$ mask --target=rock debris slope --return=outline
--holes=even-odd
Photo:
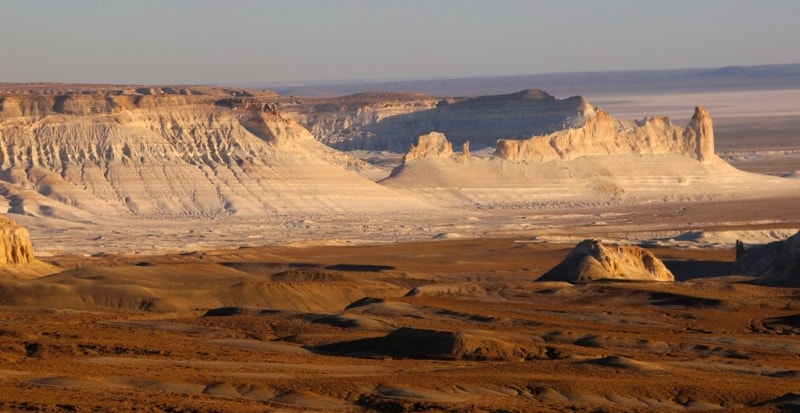
[[[660,281],[674,281],[674,276],[666,267],[661,260],[645,249],[635,246],[607,246],[596,240],[588,239],[579,243],[567,256],[562,262],[538,279],[540,281],[562,281],[582,283],[603,280]]]
[[[453,205],[477,205],[483,207],[530,207],[605,203],[754,198],[774,195],[799,186],[791,180],[746,173],[735,169],[714,154],[713,122],[707,110],[697,107],[691,120],[685,127],[674,126],[668,118],[654,117],[635,122],[617,120],[598,108],[581,127],[563,129],[544,136],[536,136],[523,140],[498,139],[494,156],[487,158],[470,157],[468,150],[461,154],[432,148],[449,148],[437,134],[433,144],[431,134],[421,137],[418,144],[406,155],[405,160],[382,184],[407,191],[434,203]]]
[[[774,282],[796,286],[800,286],[800,231],[798,233],[782,241],[777,241],[766,244],[749,247],[737,254],[737,259],[733,270],[734,274],[748,275],[761,277],[769,282]]]
[[[426,204],[397,194],[345,169],[359,162],[320,144],[303,126],[281,117],[273,105],[252,97],[216,90],[143,90],[131,89],[58,94],[12,95],[0,96],[0,191],[7,201],[9,212],[74,220],[91,220],[93,216],[202,216],[324,213],[328,214],[426,208]]]

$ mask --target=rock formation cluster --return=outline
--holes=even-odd
[[[28,231],[24,228],[18,225],[12,220],[4,216],[0,216],[0,265],[13,265],[28,264],[35,261],[33,249]]]
[[[697,107],[691,120],[685,128],[676,126],[666,117],[650,117],[638,122],[629,122],[616,120],[602,110],[597,110],[596,114],[586,119],[586,123],[582,127],[564,129],[545,136],[538,136],[525,140],[514,140],[502,139],[497,142],[495,156],[512,161],[532,161],[541,162],[559,159],[570,160],[585,156],[602,156],[632,154],[649,155],[677,154],[708,162],[717,158],[714,154],[714,139],[712,119],[705,108]]]

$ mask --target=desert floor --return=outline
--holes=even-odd
[[[48,257],[45,261],[72,270],[35,280],[1,282],[0,357],[0,409],[35,411],[574,411],[654,411],[726,409],[775,411],[800,407],[800,328],[800,289],[754,285],[744,278],[726,276],[734,258],[732,249],[652,249],[676,275],[677,283],[604,283],[585,285],[533,281],[563,258],[573,245],[521,242],[513,237],[360,245],[317,245],[247,248],[154,256],[113,255]]]

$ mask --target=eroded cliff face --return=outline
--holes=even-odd
[[[584,98],[577,96],[560,100],[540,90],[525,90],[517,93],[469,98],[437,98],[416,94],[383,93],[363,94],[331,99],[312,99],[301,102],[284,102],[280,104],[281,113],[303,124],[321,141],[338,149],[388,150],[402,153],[415,143],[418,137],[435,131],[445,133],[452,142],[459,146],[469,141],[474,149],[492,148],[499,138],[522,139],[567,128],[581,127],[587,118],[594,114],[594,109]]]
[[[379,126],[389,119],[405,116],[435,109],[444,100],[419,94],[405,93],[374,92],[329,99],[284,100],[279,107],[284,117],[296,121],[305,127],[320,141],[332,147],[340,149],[362,149],[379,150],[389,146],[399,145],[403,151],[407,150],[409,139],[405,139],[406,132],[401,125],[390,125],[384,128]],[[393,142],[399,140],[404,142]]]
[[[22,265],[32,263],[35,261],[33,249],[29,235],[26,229],[18,225],[12,220],[4,216],[0,216],[0,265]]]
[[[375,208],[393,193],[344,169],[349,157],[322,145],[303,127],[281,116],[270,102],[257,96],[243,96],[236,93],[158,93],[145,95],[137,91],[109,90],[59,95],[3,95],[0,108],[0,191],[9,201],[11,213],[51,216],[76,220],[91,215],[133,215],[156,216],[186,215],[215,216],[222,214],[253,215],[310,211],[334,211]]]
[[[594,116],[587,118],[583,127],[566,129],[543,136],[538,136],[525,140],[498,140],[494,156],[513,161],[531,161],[570,160],[585,156],[601,156],[634,154],[645,155],[655,155],[676,154],[690,157],[703,162],[709,162],[715,159],[713,125],[711,117],[705,108],[697,107],[693,117],[685,128],[674,126],[668,118],[660,117],[652,117],[636,122],[618,121],[602,110],[598,110]]]

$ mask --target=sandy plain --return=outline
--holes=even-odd
[[[30,229],[41,260],[64,269],[61,273],[27,280],[7,274],[0,282],[0,411],[219,411],[431,411],[456,412],[603,411],[797,411],[800,407],[800,288],[768,286],[730,273],[735,239],[755,243],[784,238],[800,229],[799,194],[787,193],[770,199],[637,205],[586,205],[551,209],[455,210],[428,216],[377,216],[364,220],[324,217],[238,223],[234,220],[199,228],[177,220],[122,225],[110,222],[102,235],[95,226],[52,230],[41,220],[13,217]],[[795,121],[800,118],[795,91],[778,93],[788,110],[771,116],[775,93],[724,95],[716,108],[717,152],[743,170],[781,175],[800,169]],[[580,285],[535,282],[584,237],[647,245],[676,274],[676,283],[604,283]],[[631,95],[592,100],[619,117],[662,114],[675,103],[683,116],[699,96]],[[762,103],[740,113],[736,107],[760,99]]]

